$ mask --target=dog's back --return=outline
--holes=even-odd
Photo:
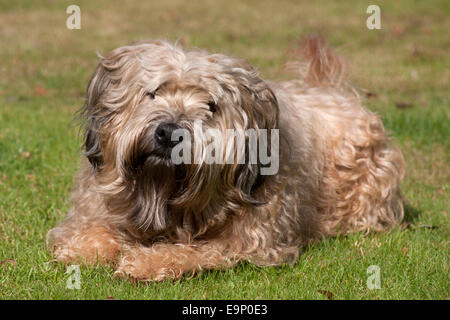
[[[344,81],[345,65],[333,50],[326,48],[322,39],[315,37],[307,39],[301,50],[303,60],[290,65],[298,68],[301,77],[295,80],[272,85],[280,104],[280,128],[290,147],[290,161],[297,164],[297,173],[302,176],[298,187],[318,191],[311,197],[321,218],[321,228],[324,235],[369,230],[380,231],[392,228],[403,219],[403,208],[399,188],[399,183],[404,174],[404,162],[401,153],[391,145],[379,116],[371,112],[362,106],[358,97]]]

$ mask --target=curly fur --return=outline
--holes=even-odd
[[[211,54],[205,51],[190,51],[163,41],[151,41],[118,48],[102,58],[88,86],[86,103],[82,113],[86,123],[85,158],[72,193],[72,207],[63,222],[48,233],[47,240],[48,246],[58,260],[66,262],[113,263],[117,275],[148,281],[176,278],[210,268],[227,268],[244,259],[260,265],[278,265],[296,260],[302,247],[326,236],[359,231],[380,231],[392,229],[404,217],[399,188],[404,166],[401,153],[391,146],[379,117],[361,106],[359,99],[342,85],[343,65],[337,54],[324,46],[322,39],[310,38],[302,51],[304,59],[291,65],[299,74],[296,80],[278,83],[262,80],[255,69],[243,61],[220,54]],[[260,164],[210,164],[175,165],[155,154],[154,132],[158,125],[170,121],[192,132],[194,120],[202,120],[206,128],[225,129],[280,129],[280,169],[275,176],[258,175]],[[217,102],[217,110],[213,115],[207,105],[210,100]],[[156,90],[155,99],[148,99],[148,93]]]

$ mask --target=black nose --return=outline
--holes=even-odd
[[[174,123],[164,123],[166,124],[161,124],[156,128],[155,133],[155,139],[158,144],[162,146],[167,148],[171,148],[175,146],[177,144],[182,141],[182,137],[177,141],[172,141],[172,133],[177,129],[179,129],[179,126]]]

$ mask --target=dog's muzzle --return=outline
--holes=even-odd
[[[161,124],[156,128],[155,133],[155,140],[159,147],[170,150],[172,148],[183,140],[181,136],[178,140],[173,141],[172,139],[172,135],[175,130],[180,129],[180,128],[177,124],[173,123],[163,123],[165,124]]]

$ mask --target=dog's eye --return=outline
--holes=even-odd
[[[157,90],[147,92],[146,95],[152,99],[152,100],[155,99],[156,93],[158,89],[155,89]]]
[[[210,112],[214,113],[215,111],[216,113],[216,103],[213,101],[209,101],[208,104]]]

